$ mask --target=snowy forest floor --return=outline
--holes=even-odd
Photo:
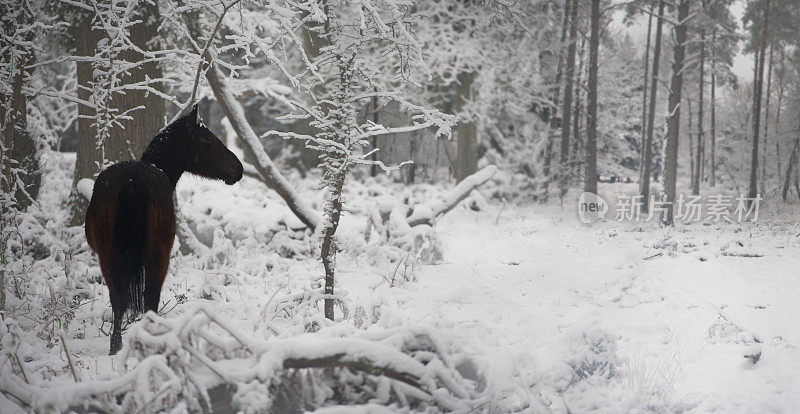
[[[200,237],[212,246],[204,254],[173,257],[162,295],[162,316],[169,321],[203,305],[252,338],[316,338],[306,332],[338,337],[379,330],[406,329],[430,333],[465,371],[477,371],[475,378],[491,412],[792,412],[800,408],[800,279],[800,230],[795,224],[800,207],[767,200],[756,223],[713,223],[683,224],[664,230],[655,223],[621,223],[611,220],[589,226],[579,223],[575,203],[503,205],[476,194],[435,224],[440,260],[406,260],[374,238],[365,243],[366,214],[374,203],[436,196],[446,187],[348,184],[349,213],[344,217],[340,234],[343,250],[338,256],[337,283],[344,304],[333,324],[321,319],[321,306],[304,306],[301,298],[312,296],[323,271],[309,239],[286,229],[298,222],[276,196],[250,177],[233,186],[184,176],[178,187],[179,198]],[[27,229],[31,237],[52,243],[15,264],[17,297],[9,293],[9,317],[21,326],[17,351],[33,387],[46,391],[75,386],[59,335],[62,330],[82,383],[119,377],[126,369],[125,355],[108,356],[108,293],[101,279],[95,256],[87,249],[82,228],[63,229],[63,205],[68,191],[72,158],[52,153],[37,216],[47,230]],[[88,295],[77,308],[55,304],[53,289],[71,287],[66,274],[86,277]],[[310,178],[300,188],[317,209],[322,200]],[[8,357],[0,365],[1,375],[21,375]],[[15,412],[14,400],[0,395],[0,412]],[[141,322],[135,322],[122,337],[126,341]],[[466,207],[471,202],[481,207],[479,212]]]

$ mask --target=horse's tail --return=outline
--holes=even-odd
[[[128,309],[137,314],[144,312],[144,284],[143,269],[147,237],[148,199],[148,190],[144,182],[134,173],[132,179],[126,180],[118,193],[118,207],[115,219],[114,232],[112,244],[112,268],[113,288],[111,294],[119,305],[122,312]]]

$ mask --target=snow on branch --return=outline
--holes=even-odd
[[[59,91],[52,87],[36,88],[25,86],[21,89],[29,96],[34,97],[38,95],[63,99],[67,101],[79,104],[93,109],[97,109],[94,103],[76,97]]]
[[[214,38],[222,23],[225,15],[233,6],[240,2],[240,0],[235,0],[226,5],[223,4],[223,9],[219,17],[215,26],[209,36],[200,54],[200,61],[204,62],[208,60],[208,54]],[[187,109],[196,101],[196,96],[203,64],[199,64],[195,76],[194,85]]]

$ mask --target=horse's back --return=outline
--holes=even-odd
[[[116,216],[121,203],[134,203],[140,200],[130,199],[120,199],[120,193],[127,185],[135,185],[145,191],[139,196],[147,198],[148,210],[148,224],[141,223],[151,228],[156,223],[162,227],[170,224],[174,235],[174,208],[172,202],[172,188],[168,178],[162,171],[149,163],[138,161],[127,161],[112,165],[101,172],[95,182],[91,199],[87,209],[85,230],[88,243],[95,252],[102,254],[105,249],[110,246],[113,239]]]

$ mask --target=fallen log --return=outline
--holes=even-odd
[[[465,178],[445,195],[444,199],[429,204],[425,204],[415,207],[413,212],[407,219],[409,226],[415,226],[425,224],[432,225],[436,218],[445,214],[450,211],[470,194],[472,191],[486,182],[496,173],[497,167],[493,165],[489,165]]]
[[[288,358],[283,361],[283,369],[290,369],[317,368],[327,368],[340,367],[358,371],[373,375],[381,375],[404,383],[418,389],[426,394],[431,395],[420,383],[420,379],[412,374],[381,366],[365,358],[350,358],[345,354],[341,353],[335,355],[316,358]]]

